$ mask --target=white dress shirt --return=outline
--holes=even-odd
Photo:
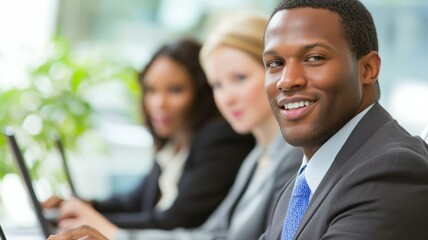
[[[176,198],[178,194],[178,184],[180,179],[182,175],[185,162],[188,157],[189,153],[189,148],[181,148],[177,153],[175,148],[172,143],[167,143],[161,150],[157,152],[155,158],[161,169],[161,174],[158,181],[159,189],[160,187],[161,197],[158,203],[156,204],[155,209],[161,211],[167,210],[172,205]]]
[[[301,168],[306,165],[307,165],[306,169],[304,173],[308,184],[311,191],[311,198],[314,193],[330,167],[332,164],[338,153],[358,123],[363,117],[373,106],[372,104],[353,118],[346,124],[325,143],[317,150],[310,161],[304,156]]]

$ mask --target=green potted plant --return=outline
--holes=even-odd
[[[23,88],[0,89],[0,128],[10,125],[18,128],[20,133],[30,140],[26,143],[37,142],[41,150],[31,162],[31,172],[37,178],[39,173],[38,169],[46,155],[54,146],[53,136],[59,136],[66,144],[67,148],[75,147],[77,141],[84,133],[93,128],[94,107],[85,95],[91,89],[102,83],[113,81],[123,85],[135,103],[140,91],[136,80],[137,74],[133,68],[123,63],[114,61],[99,54],[89,54],[78,57],[73,52],[69,44],[63,38],[55,37],[46,47],[46,55],[44,60],[29,70],[29,84]],[[15,171],[5,137],[0,135],[0,181],[7,174]],[[27,151],[27,146],[23,144],[23,151]]]

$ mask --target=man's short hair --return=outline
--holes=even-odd
[[[378,42],[376,30],[371,14],[361,2],[357,0],[282,0],[278,6],[275,9],[272,16],[276,14],[277,12],[285,9],[302,8],[306,7],[320,9],[325,9],[338,14],[340,18],[344,36],[350,46],[351,51],[357,60],[372,51],[378,51]]]

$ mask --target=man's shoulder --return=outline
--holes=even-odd
[[[405,159],[412,158],[418,158],[423,161],[428,161],[428,148],[426,143],[418,136],[413,136],[407,131],[394,119],[390,115],[381,105],[375,104],[373,108],[369,111],[357,125],[338,155],[338,159],[335,163],[340,167],[345,164],[355,167],[355,165],[364,164],[371,162],[380,163],[379,159],[390,159],[399,155]],[[347,159],[353,159],[350,161]]]
[[[366,144],[366,148],[374,149],[372,151],[380,155],[390,155],[391,153],[398,154],[419,155],[423,158],[428,158],[428,147],[425,141],[418,136],[413,136],[410,134],[394,120],[388,122],[380,128],[367,140]]]
[[[424,202],[428,201],[428,149],[426,144],[418,137],[411,136],[393,120],[384,124],[351,153],[345,155],[340,159],[342,164],[333,164],[331,168],[313,196],[313,216],[302,233],[301,238],[316,239],[320,236],[332,234],[342,234],[344,239],[355,231],[362,236],[384,236],[385,233],[372,227],[378,225],[389,226],[392,232],[402,237],[402,233],[412,230],[414,234],[422,235],[426,232],[421,224],[417,223],[414,219],[426,219],[428,215],[428,208],[418,208],[414,206],[422,206]],[[358,225],[361,231],[348,226]]]

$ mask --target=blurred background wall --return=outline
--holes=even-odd
[[[54,34],[64,37],[71,45],[73,50],[85,56],[95,52],[105,54],[105,58],[114,58],[129,64],[139,71],[157,47],[166,42],[184,36],[191,36],[203,41],[205,34],[214,23],[223,16],[237,11],[248,10],[269,14],[279,0],[220,0],[216,1],[202,0],[125,0],[121,1],[103,0],[40,0],[36,1],[22,0],[0,0],[0,88],[9,85],[17,86],[25,74],[18,67],[32,59],[26,56],[26,50],[43,46]],[[372,13],[377,26],[380,43],[380,53],[382,57],[382,69],[380,79],[383,94],[382,102],[412,133],[417,134],[421,131],[428,118],[428,111],[422,111],[426,102],[428,77],[426,56],[428,49],[426,43],[428,39],[428,2],[421,0],[400,1],[396,0],[362,0]],[[130,105],[121,98],[111,98],[96,106],[106,112],[111,111],[114,118],[126,122],[136,123],[136,119],[129,119],[130,110],[125,107]]]

